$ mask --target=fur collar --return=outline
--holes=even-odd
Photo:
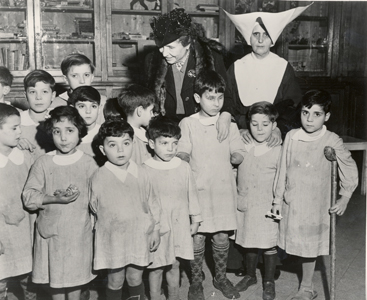
[[[157,48],[152,54],[148,62],[147,73],[147,87],[153,90],[158,98],[160,109],[161,114],[165,116],[165,110],[164,108],[166,96],[166,81],[165,79],[169,66]],[[224,51],[224,47],[219,43],[215,41],[211,40],[205,41],[199,38],[191,44],[190,51],[194,56],[196,61],[195,74],[197,74],[203,70],[215,70],[215,64],[213,55],[212,51],[220,53]]]

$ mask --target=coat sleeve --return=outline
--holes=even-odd
[[[45,173],[42,164],[42,162],[39,158],[33,165],[29,173],[25,186],[23,190],[22,197],[25,207],[32,211],[38,210],[43,208],[43,203],[46,196],[46,192],[45,187],[46,184],[45,179]]]
[[[193,173],[189,165],[186,163],[187,165],[188,182],[187,185],[188,192],[189,208],[189,213],[191,217],[191,221],[194,222],[202,222],[203,220],[201,214],[201,210],[199,202],[199,197],[197,188]]]

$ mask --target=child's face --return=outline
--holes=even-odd
[[[6,147],[12,148],[16,147],[19,141],[21,135],[20,120],[21,120],[19,116],[15,115],[10,115],[12,116],[7,117],[5,121],[0,127],[0,144]]]
[[[201,115],[204,116],[208,117],[215,116],[219,113],[223,105],[224,99],[224,94],[222,93],[217,93],[213,91],[209,91],[207,90],[201,96],[195,93],[194,96],[196,102],[200,104],[201,110]]]
[[[37,113],[42,113],[46,111],[50,106],[55,97],[55,91],[53,92],[49,84],[41,81],[40,81],[36,83],[34,87],[28,87],[26,91],[26,96],[31,110]]]
[[[4,100],[3,100],[5,95],[7,95],[10,91],[10,87],[6,85],[3,85],[1,82],[0,84],[0,102],[4,102]]]
[[[149,140],[149,144],[150,148],[154,150],[155,154],[154,159],[158,161],[161,161],[168,162],[173,158],[176,156],[178,143],[178,139],[174,137],[168,137],[160,136],[153,141],[153,140]]]
[[[60,122],[55,122],[53,125],[52,134],[54,143],[57,149],[57,155],[70,155],[76,152],[76,148],[79,142],[79,132],[77,127],[66,118],[62,118]]]
[[[74,90],[75,89],[80,86],[90,86],[94,78],[94,76],[92,72],[89,64],[84,64],[80,65],[72,66],[69,70],[66,76],[64,75],[65,82],[69,84],[70,88]]]
[[[269,138],[271,134],[273,129],[275,129],[276,126],[276,122],[271,122],[271,121],[267,115],[263,114],[255,114],[251,116],[250,126],[250,130],[253,137],[258,143],[261,143],[265,141]]]
[[[313,135],[317,135],[318,133],[322,128],[325,122],[328,121],[329,117],[330,117],[330,113],[325,113],[324,108],[319,105],[315,104],[310,108],[308,108],[304,106],[302,107],[301,116],[301,123],[303,128],[308,134]]]
[[[141,106],[137,108],[139,116],[140,116],[140,120],[141,126],[145,126],[144,127],[148,126],[150,121],[154,115],[153,111],[154,105],[152,104],[145,108],[144,108]]]
[[[91,126],[91,125],[95,124],[98,117],[99,111],[99,107],[97,103],[96,102],[84,101],[78,101],[75,103],[75,107],[85,122],[87,126]]]
[[[131,157],[133,148],[133,142],[131,138],[128,134],[124,134],[123,136],[119,137],[106,137],[104,141],[103,145],[99,146],[102,153],[107,157],[108,161],[115,165],[124,169],[128,168],[128,163]]]

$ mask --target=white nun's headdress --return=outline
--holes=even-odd
[[[248,45],[250,45],[250,38],[253,30],[255,26],[259,21],[263,23],[272,41],[272,46],[273,46],[285,27],[292,21],[296,18],[311,5],[314,3],[311,3],[310,5],[303,7],[299,7],[282,12],[276,13],[261,12],[257,12],[242,14],[235,15],[229,13],[224,10],[227,15],[245,39]]]

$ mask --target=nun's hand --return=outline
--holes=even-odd
[[[274,147],[280,145],[281,145],[282,142],[281,133],[278,127],[276,127],[272,132],[272,133],[268,139],[267,141],[267,145],[270,147]]]
[[[220,115],[216,125],[217,131],[218,133],[217,138],[220,143],[225,140],[228,136],[230,128],[231,120],[231,114],[227,112],[222,112]]]

